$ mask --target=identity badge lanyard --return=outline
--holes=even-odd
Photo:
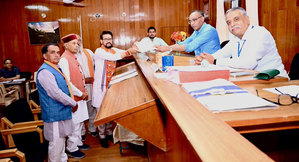
[[[238,57],[240,57],[240,54],[246,41],[247,40],[244,40],[242,45],[240,49],[240,42],[238,42]]]

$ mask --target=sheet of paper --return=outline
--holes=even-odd
[[[221,111],[225,111],[246,110],[254,109],[271,108],[277,108],[278,106],[265,100],[254,95],[250,93],[242,93],[238,94],[233,94],[217,95],[213,95],[204,97],[200,97],[196,99],[210,110],[214,112]]]
[[[154,73],[154,75],[155,75],[157,79],[167,79],[168,78],[168,74],[166,73]]]
[[[273,108],[277,108],[278,106],[265,100],[254,95],[242,89],[236,85],[224,79],[214,79],[216,80],[201,82],[185,83],[181,85],[187,92],[195,98],[201,103],[213,112],[218,111],[227,111],[244,110],[250,109]]]
[[[276,87],[279,91],[283,93],[290,94],[292,96],[296,96],[299,92],[299,86],[297,85],[288,85],[290,86],[286,86]],[[282,94],[280,93],[276,90],[275,91],[275,87],[273,88],[268,88],[262,89],[276,94]]]
[[[138,75],[138,72],[136,71],[127,75],[125,75],[116,79],[111,80],[110,85],[111,83],[111,85],[122,81],[133,77]]]
[[[151,40],[145,39],[137,43],[136,44],[136,45],[138,48],[140,52],[148,52],[148,51],[156,49],[154,46],[153,42]]]

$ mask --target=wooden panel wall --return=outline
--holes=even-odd
[[[191,34],[194,30],[187,24],[189,13],[195,9],[203,9],[203,0],[137,0],[83,0],[79,3],[85,3],[87,7],[79,7],[67,6],[47,0],[28,0],[24,1],[16,0],[1,0],[0,5],[0,20],[1,24],[0,29],[0,54],[1,52],[0,63],[6,58],[13,59],[14,65],[19,67],[23,71],[36,71],[42,63],[43,59],[40,52],[42,45],[30,45],[27,26],[27,22],[50,21],[59,20],[61,36],[71,33],[80,33],[80,27],[77,18],[81,15],[82,19],[83,41],[84,47],[94,51],[100,46],[99,39],[100,33],[104,30],[111,30],[114,35],[114,46],[124,49],[129,48],[134,42],[140,40],[145,37],[149,26],[155,26],[157,30],[157,36],[165,39],[167,43],[172,44],[170,37],[171,33],[177,30],[186,30]],[[287,1],[281,0],[259,0],[259,11],[260,25],[265,26],[272,34],[276,41],[279,52],[288,71],[292,60],[295,53],[299,52],[299,44],[298,40],[299,36],[299,8],[299,0],[293,0]],[[210,0],[210,19],[206,22],[216,27],[216,0]],[[36,5],[48,7],[49,11],[41,11],[45,8],[37,9],[25,9],[29,5]],[[245,8],[245,0],[241,0],[241,6]],[[100,18],[93,18],[96,13],[101,14]],[[41,17],[42,12],[47,14],[46,18]],[[121,15],[125,12],[126,16]],[[62,44],[61,51],[63,51]]]
[[[259,6],[259,22],[261,26],[263,26],[270,31],[276,42],[280,56],[281,56],[286,69],[286,70],[290,70],[290,65],[294,55],[299,52],[299,39],[298,41],[299,35],[299,0],[259,0],[258,4]]]
[[[23,71],[29,71],[33,72],[37,70],[42,63],[43,59],[41,53],[41,49],[43,45],[30,45],[27,26],[27,22],[52,21],[59,20],[60,32],[62,36],[72,33],[80,34],[80,27],[77,18],[81,15],[83,35],[83,46],[94,51],[100,46],[100,33],[104,30],[109,30],[113,32],[114,36],[114,45],[119,48],[126,49],[130,47],[134,42],[140,40],[145,37],[149,26],[155,26],[157,30],[157,36],[162,38],[162,29],[165,27],[176,27],[181,26],[189,30],[188,19],[189,13],[200,5],[197,0],[107,0],[82,0],[80,1],[88,6],[80,7],[68,6],[49,0],[28,0],[24,1],[16,0],[1,0],[0,5],[0,21],[2,25],[0,27],[0,54],[1,52],[0,63],[6,58],[11,58],[15,66],[17,66]],[[164,38],[167,42],[172,44],[169,33],[175,32],[169,30],[167,34],[164,33]],[[28,9],[24,7],[29,5],[33,5],[40,6],[40,9]],[[47,17],[42,19],[41,15],[42,12],[46,13]],[[100,18],[93,17],[97,13],[101,14]],[[46,8],[50,8],[48,11],[42,11]],[[61,51],[64,51],[61,44]],[[126,15],[122,16],[124,12]]]

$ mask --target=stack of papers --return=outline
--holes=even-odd
[[[270,108],[277,108],[278,106],[265,100],[254,95],[242,89],[231,82],[223,79],[216,79],[209,81],[202,82],[186,83],[182,84],[182,87],[191,95],[210,110],[214,112],[228,111],[245,110],[253,109]]]
[[[138,71],[137,73],[136,69],[134,69],[129,71],[128,71],[112,77],[110,83],[111,85],[122,81],[133,77],[138,75]]]

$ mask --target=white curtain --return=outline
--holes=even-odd
[[[259,25],[258,14],[258,0],[246,0],[246,11],[248,16],[249,16],[251,24],[255,26],[258,26]]]
[[[225,19],[224,2],[224,0],[217,0],[217,10],[216,25],[216,29],[218,33],[220,41],[220,43],[226,40],[228,40],[228,30],[227,25]]]

